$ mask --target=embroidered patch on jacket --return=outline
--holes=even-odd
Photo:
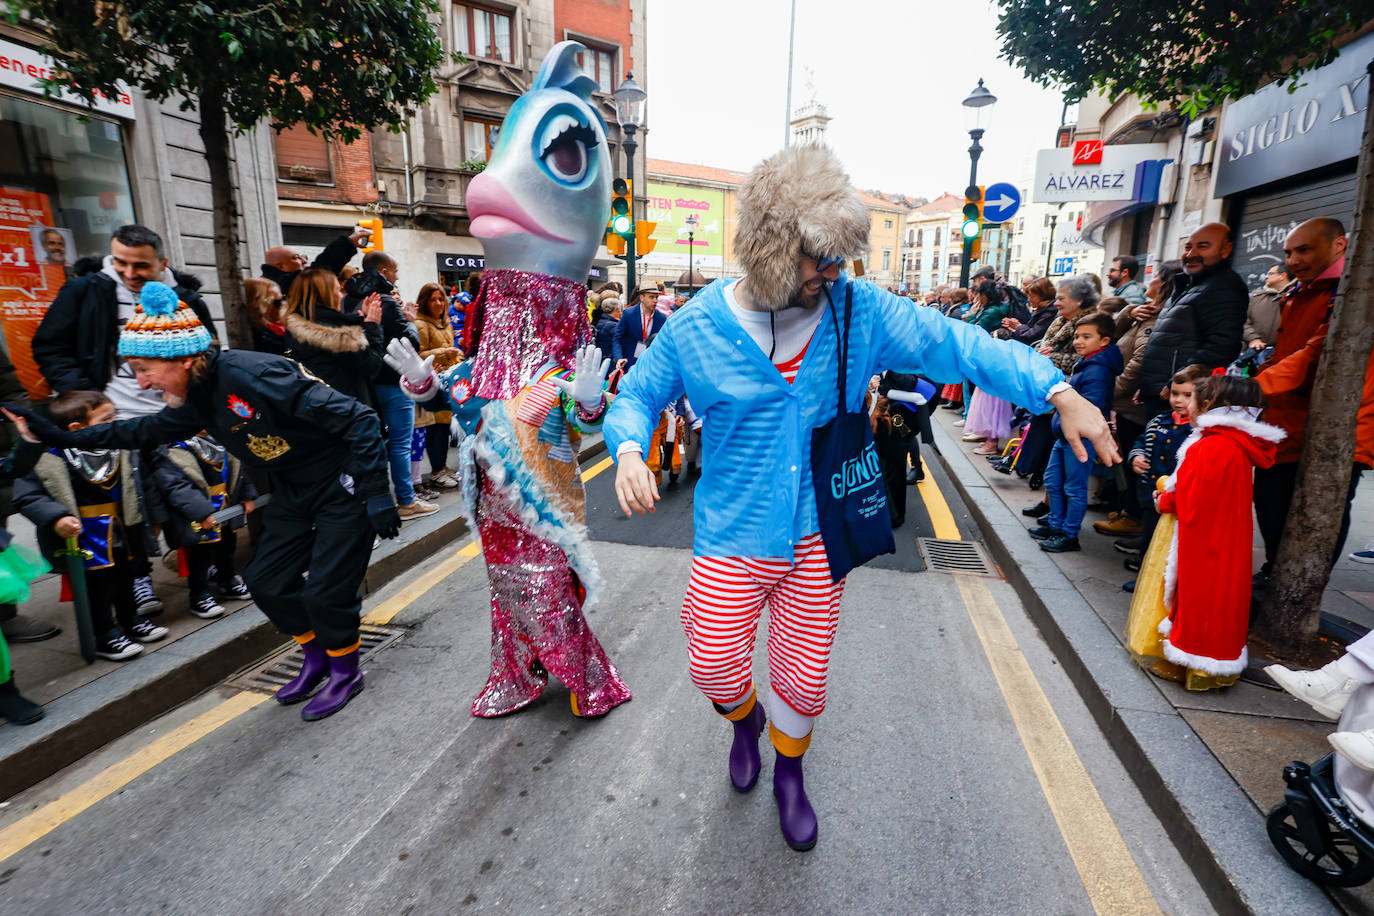
[[[244,419],[252,419],[255,415],[256,411],[250,404],[238,396],[231,393],[228,397],[227,406],[229,410],[237,416]]]
[[[470,400],[473,395],[472,386],[470,380],[466,378],[459,378],[450,386],[449,395],[454,404],[462,404]]]
[[[271,461],[289,451],[291,447],[283,438],[276,436],[259,437],[250,433],[248,446],[253,455],[265,461]]]

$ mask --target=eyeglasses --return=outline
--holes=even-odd
[[[837,256],[825,256],[825,257],[807,254],[806,257],[810,258],[816,262],[816,268],[818,272],[822,272],[833,266],[841,264],[845,258]]]

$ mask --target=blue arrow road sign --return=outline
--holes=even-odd
[[[1021,202],[1021,194],[1015,185],[1003,182],[988,186],[985,191],[983,215],[984,221],[988,223],[1001,223],[1010,219],[1018,212]]]

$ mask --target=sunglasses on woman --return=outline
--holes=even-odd
[[[841,264],[845,258],[834,256],[823,257],[811,255],[805,255],[816,262],[816,268],[818,272],[822,272],[833,266]]]

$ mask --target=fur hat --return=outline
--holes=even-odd
[[[209,349],[213,339],[194,311],[181,302],[172,288],[158,281],[149,281],[143,286],[135,313],[120,333],[117,351],[119,356],[173,359],[198,355]]]
[[[802,253],[820,257],[860,258],[867,252],[870,218],[866,206],[833,152],[827,146],[803,145],[784,150],[761,162],[746,178],[740,190],[740,218],[735,239],[736,254],[746,273],[751,293],[760,303],[777,309],[784,306],[797,294],[799,258]]]

